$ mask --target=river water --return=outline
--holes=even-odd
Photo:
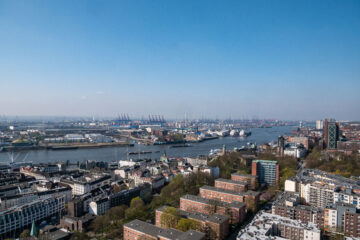
[[[248,142],[260,144],[265,142],[276,141],[279,135],[291,135],[292,126],[281,126],[283,127],[261,128],[255,128],[251,129],[252,133],[248,138],[233,137],[227,137],[210,140],[198,143],[191,143],[191,147],[171,148],[170,145],[155,145],[147,146],[140,144],[136,144],[132,147],[109,147],[103,148],[83,149],[61,150],[37,150],[25,152],[14,153],[15,161],[23,161],[37,163],[47,163],[61,161],[69,161],[74,163],[78,161],[91,160],[111,162],[127,158],[127,151],[131,152],[146,151],[151,151],[154,153],[146,154],[140,156],[134,155],[129,156],[129,158],[151,158],[155,159],[160,157],[165,151],[168,157],[194,157],[200,155],[207,155],[211,149],[221,149],[224,144],[227,149],[231,149],[247,145]],[[9,163],[10,159],[9,153],[1,152],[0,155],[0,162],[5,163]]]

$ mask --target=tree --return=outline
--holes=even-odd
[[[176,208],[172,207],[166,207],[161,215],[161,220],[160,218],[161,224],[161,226],[165,228],[176,228],[178,223],[181,218],[180,214]]]
[[[143,201],[140,197],[136,197],[131,200],[130,206],[127,210],[126,208],[125,214],[126,220],[129,221],[136,219],[145,220],[147,219],[147,215],[149,214],[146,210],[146,209],[145,205]]]
[[[30,237],[30,233],[28,229],[27,229],[23,230],[24,231],[20,234],[20,238],[26,238]]]
[[[105,216],[97,216],[94,221],[93,221],[91,225],[91,229],[97,233],[101,233],[104,232],[106,227],[109,226],[109,222],[107,222]]]
[[[123,205],[119,206],[111,208],[107,214],[108,216],[109,214],[109,219],[113,221],[118,221],[125,218],[125,214],[126,210],[128,207],[126,205]]]
[[[284,189],[285,181],[291,177],[295,176],[296,174],[295,170],[293,168],[285,167],[286,168],[281,169],[281,180],[280,178],[279,188],[283,190]]]
[[[74,232],[76,233],[73,233],[70,239],[71,240],[86,240],[90,239],[89,236],[88,237],[86,233],[78,232]]]
[[[247,197],[245,200],[246,206],[248,210],[254,213],[256,213],[257,209],[257,205],[255,201],[254,200],[254,199]]]
[[[189,219],[181,218],[177,225],[177,229],[181,231],[185,232],[191,229],[194,230],[200,231],[201,229],[201,224],[198,222],[192,219]]]
[[[113,193],[117,193],[127,189],[129,188],[124,184],[118,185],[117,184],[113,186],[112,189]]]

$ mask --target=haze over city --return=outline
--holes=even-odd
[[[189,118],[251,118],[306,119],[310,120],[321,119],[325,116],[346,120],[358,120],[360,116],[360,1],[300,1],[295,4],[289,1],[108,1],[50,1],[0,1],[0,115],[17,116],[112,116],[124,112],[136,117],[158,114],[171,118],[184,118],[185,112]]]

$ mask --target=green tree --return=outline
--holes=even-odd
[[[291,177],[295,176],[296,175],[296,171],[292,168],[286,167],[280,170],[280,174],[281,178],[280,179],[279,187],[282,191],[284,189],[285,181]]]
[[[107,222],[105,216],[97,216],[93,222],[92,223],[90,229],[92,229],[94,232],[99,233],[104,232],[106,228],[107,227],[109,226],[109,222]]]
[[[114,221],[118,221],[124,219],[125,217],[125,213],[127,208],[129,208],[125,205],[122,205],[120,206],[114,207],[110,209],[108,213],[105,215],[108,215],[110,220]]]
[[[130,206],[127,210],[126,208],[125,214],[126,220],[129,221],[136,219],[146,220],[148,213],[146,210],[145,205],[143,201],[140,197],[136,197],[131,200]]]
[[[181,231],[185,232],[191,229],[194,230],[200,231],[201,229],[201,224],[199,222],[192,219],[189,219],[181,218],[177,225],[177,229]]]
[[[27,229],[23,230],[24,231],[20,234],[20,238],[26,238],[30,237],[30,233],[28,229]]]
[[[176,228],[178,223],[181,218],[180,214],[176,208],[172,207],[166,207],[161,215],[161,220],[160,218],[161,224],[161,226],[165,228]]]

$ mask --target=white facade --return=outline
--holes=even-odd
[[[351,193],[339,192],[334,192],[334,203],[338,202],[349,203],[347,204],[352,204],[358,209],[360,209],[360,196]]]
[[[297,192],[296,189],[296,184],[297,184],[295,180],[293,180],[287,179],[285,182],[285,191],[293,192]]]
[[[316,231],[305,229],[304,230],[304,239],[307,240],[320,240],[321,238],[321,233],[320,231]]]
[[[334,229],[336,229],[337,225],[337,210],[335,209],[327,209],[327,212],[325,210],[325,216],[326,214],[326,213],[329,215],[324,217],[327,219],[327,227]]]
[[[321,120],[316,120],[316,129],[318,130],[323,129],[323,121]]]
[[[289,156],[295,157],[297,158],[301,158],[305,156],[306,154],[306,149],[302,148],[293,147],[289,148],[284,149],[284,155]]]
[[[93,214],[94,215],[104,215],[110,208],[110,201],[107,199],[102,199],[98,201],[94,201],[90,202],[89,207],[89,213]]]

